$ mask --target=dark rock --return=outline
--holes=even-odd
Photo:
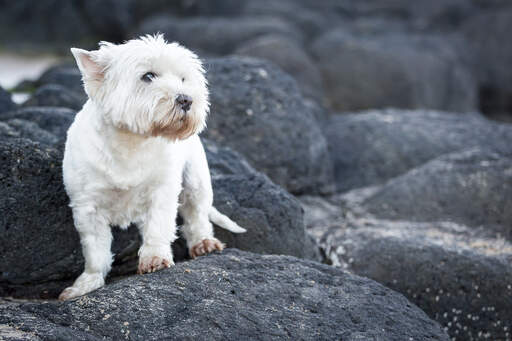
[[[46,130],[61,140],[65,140],[66,134],[69,127],[73,121],[76,111],[67,108],[53,107],[26,107],[20,109],[0,114],[0,121],[8,121],[14,119],[19,119],[35,123],[42,129]]]
[[[79,275],[83,267],[83,261],[78,235],[74,227],[67,196],[64,191],[61,166],[62,155],[60,151],[22,139],[9,139],[0,142],[0,251],[3,260],[0,264],[0,296],[31,297],[56,297],[60,291]],[[249,230],[246,234],[236,236],[221,230],[216,231],[220,239],[227,242],[229,246],[242,248],[257,252],[287,254],[304,257],[315,258],[314,251],[306,237],[300,204],[290,195],[253,169],[234,152],[207,143],[207,153],[212,171],[216,207]],[[135,273],[140,238],[136,226],[131,226],[127,232],[114,228],[114,240],[113,251],[116,255],[111,277]],[[181,260],[188,255],[182,239],[172,245],[176,261]]]
[[[441,38],[400,33],[373,35],[360,35],[348,33],[345,29],[338,29],[321,36],[312,45],[311,52],[316,58],[323,77],[326,94],[333,108],[340,111],[347,111],[371,108],[391,107],[406,108],[427,108],[443,110],[462,111],[474,110],[477,106],[477,85],[468,69],[461,64],[459,57],[448,41]]]
[[[340,114],[331,116],[326,122],[324,130],[328,141],[330,154],[333,159],[337,186],[340,191],[382,183],[440,155],[472,147],[484,147],[504,152],[511,149],[509,142],[512,138],[512,126],[493,123],[476,114],[460,114],[419,110],[415,111],[390,110],[370,111],[346,115]]]
[[[201,1],[177,0],[171,2],[164,0],[150,0],[148,1],[137,1],[135,10],[138,19],[143,19],[156,14],[160,14],[164,13],[169,15],[173,15],[181,17],[196,16],[217,17],[215,16],[230,17],[240,15],[247,4],[245,1],[233,0]]]
[[[35,142],[39,142],[48,146],[57,145],[62,140],[53,134],[45,130],[40,128],[38,124],[33,122],[21,119],[12,119],[5,122],[19,133],[19,137],[26,138],[31,140]]]
[[[82,77],[79,70],[75,64],[59,64],[49,68],[49,69],[44,72],[36,82],[36,86],[39,87],[50,84],[55,85],[59,85],[74,93],[81,98],[84,103],[87,99],[87,96],[83,88],[82,81]]]
[[[317,259],[316,251],[306,236],[304,225],[302,208],[297,200],[280,187],[274,184],[264,175],[255,171],[240,155],[227,148],[222,148],[209,141],[205,141],[206,152],[212,176],[212,181],[214,192],[214,205],[248,231],[243,234],[234,234],[219,228],[215,231],[216,236],[229,246],[258,253],[285,254],[304,258]]]
[[[306,96],[321,98],[322,91],[322,81],[319,71],[309,55],[303,49],[300,45],[286,37],[271,35],[257,38],[241,45],[235,50],[235,54],[250,56],[269,60],[274,63],[297,80],[298,85]]]
[[[506,114],[509,121],[512,120],[512,71],[510,67],[510,60],[512,60],[512,48],[510,42],[510,35],[512,31],[512,6],[504,9],[501,8],[494,11],[480,11],[479,14],[469,19],[464,25],[462,31],[470,46],[469,50],[475,51],[476,57],[472,60],[473,64],[473,70],[477,76],[480,84],[480,105],[482,111],[493,116]]]
[[[22,105],[32,107],[37,106],[64,107],[79,111],[85,102],[85,98],[76,94],[75,92],[68,90],[65,86],[54,84],[46,84],[37,89],[33,95]]]
[[[329,192],[332,188],[332,167],[324,137],[316,119],[309,110],[309,105],[304,100],[293,79],[271,64],[253,59],[236,57],[207,60],[208,77],[211,93],[210,100],[212,104],[207,130],[204,136],[230,147],[244,155],[256,169],[266,174],[276,183],[284,187],[293,193],[316,192]]]
[[[20,136],[20,132],[15,129],[8,124],[4,122],[0,122],[0,140],[3,140],[9,138],[19,138]]]
[[[488,231],[493,231],[509,240],[512,240],[512,181],[512,157],[482,149],[473,149],[445,155],[431,161],[426,164],[388,182],[362,203],[369,212],[379,217],[393,219],[406,219],[416,221],[450,221],[467,225],[476,228],[481,226]]]
[[[183,19],[169,16],[159,16],[157,17],[151,17],[143,21],[139,29],[137,35],[144,34],[153,34],[159,32],[164,33],[167,40],[172,41],[178,41],[188,48],[193,50],[215,55],[222,55],[231,53],[239,44],[263,35],[272,34],[280,34],[300,41],[301,37],[296,28],[277,18],[267,17],[249,17],[219,18],[195,17]]]
[[[11,94],[0,87],[0,113],[3,112],[13,110],[16,108],[16,104],[12,101]]]
[[[81,13],[94,35],[106,41],[121,43],[127,38],[129,32],[135,24],[135,12],[136,0],[88,0],[83,2]]]
[[[502,239],[497,239],[477,233],[472,228],[451,223],[419,223],[404,221],[390,221],[373,219],[366,216],[358,217],[320,199],[306,198],[304,205],[311,234],[318,239],[328,262],[362,276],[369,277],[404,295],[442,325],[452,338],[464,340],[489,339],[496,340],[509,340],[511,336],[508,326],[512,325],[512,315],[509,301],[503,298],[512,295],[512,244]]]
[[[27,333],[45,339],[121,339],[125,337],[150,340],[163,339],[204,338],[219,340],[240,340],[257,336],[263,340],[288,339],[341,339],[345,340],[380,339],[449,340],[441,328],[402,296],[370,280],[354,276],[325,265],[282,256],[261,256],[234,250],[227,250],[222,254],[214,254],[152,274],[127,278],[107,286],[77,300],[64,302],[26,303],[9,303],[0,306],[0,323],[9,326],[5,332],[12,332],[16,336],[23,336]]]
[[[0,22],[2,22],[0,29],[0,43],[4,46],[24,47],[28,44],[33,45],[43,45],[60,46],[69,46],[69,43],[83,41],[93,34],[87,22],[81,13],[80,6],[80,2],[61,0],[53,0],[43,1],[35,3],[29,0],[21,0],[14,3],[6,0],[0,2]]]

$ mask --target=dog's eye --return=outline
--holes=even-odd
[[[141,80],[148,83],[152,82],[153,79],[156,78],[156,74],[152,72],[146,72],[141,78]]]
[[[184,76],[182,79],[182,82],[186,81],[185,80]]]

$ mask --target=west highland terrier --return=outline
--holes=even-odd
[[[85,269],[72,286],[67,288],[60,294],[59,299],[66,300],[88,293],[102,286],[112,264],[111,243],[112,239],[111,226],[116,225],[126,229],[130,223],[137,223],[144,242],[139,250],[138,274],[152,272],[174,265],[171,244],[176,238],[175,220],[178,210],[184,221],[182,231],[192,258],[223,249],[224,245],[214,237],[211,222],[237,234],[246,231],[213,207],[213,196],[209,171],[203,147],[198,135],[204,128],[209,108],[207,83],[201,62],[194,53],[176,43],[167,43],[161,35],[147,36],[118,45],[102,42],[97,51],[88,51],[75,48],[71,49],[82,75],[85,90],[89,98],[68,131],[63,163],[64,184],[70,200],[75,226],[79,232],[85,261]]]

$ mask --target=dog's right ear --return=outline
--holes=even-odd
[[[81,49],[75,48],[71,48],[71,51],[76,61],[81,73],[85,80],[102,81],[104,76],[104,67],[100,65],[98,61],[94,51],[88,51]]]

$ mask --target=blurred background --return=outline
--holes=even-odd
[[[22,155],[36,155],[37,148],[19,137],[56,149],[34,164],[41,167],[16,183],[9,189],[0,187],[0,198],[19,198],[0,205],[8,213],[0,217],[12,225],[8,233],[0,234],[0,253],[4,252],[9,261],[0,263],[0,282],[10,296],[53,297],[80,269],[78,261],[66,263],[61,259],[81,259],[58,169],[67,128],[86,100],[80,76],[68,48],[96,49],[100,39],[119,43],[144,34],[163,33],[168,41],[179,41],[204,59],[210,86],[212,108],[204,138],[213,178],[216,206],[249,230],[239,237],[216,232],[229,246],[260,253],[277,253],[318,260],[375,280],[399,292],[421,308],[455,340],[512,340],[512,106],[512,0],[503,0],[144,0],[0,0],[0,137],[6,141],[4,159],[17,166]],[[135,261],[138,234],[134,228],[126,237],[132,244],[126,253]],[[116,259],[113,273],[128,274],[123,261],[122,257]],[[41,241],[49,233],[25,233],[34,228],[53,231],[54,239]],[[48,215],[40,206],[42,202],[56,213]],[[21,263],[17,269],[1,267]],[[50,273],[54,285],[48,293]],[[5,166],[5,173],[18,168]],[[41,244],[46,246],[34,257]]]
[[[244,1],[232,0],[202,1],[196,0],[150,1],[120,0],[75,0],[15,1],[1,0],[0,8],[0,85],[12,90],[24,76],[34,79],[49,65],[62,58],[70,58],[69,46],[95,49],[99,40],[119,42],[147,33],[163,32],[168,40],[176,40],[196,51],[203,57],[233,54],[247,55],[270,60],[295,78],[304,94],[317,100],[334,112],[340,112],[383,107],[412,108],[428,108],[453,111],[479,111],[494,119],[510,121],[512,109],[512,46],[510,39],[512,28],[512,8],[509,0],[434,0],[430,1],[390,0],[320,0]]]

